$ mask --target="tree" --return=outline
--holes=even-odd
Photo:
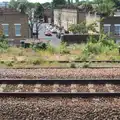
[[[44,9],[42,5],[39,3],[35,3],[35,10],[34,17],[39,19],[42,18],[43,18],[43,13]]]
[[[47,2],[46,2],[42,4],[43,8],[51,8],[51,3]]]
[[[76,3],[79,3],[79,0],[75,0]]]
[[[27,7],[28,3],[26,2],[21,2],[18,4],[18,8],[16,9],[20,10],[21,13],[26,13],[27,9]]]
[[[113,0],[114,4],[115,2],[115,8],[116,6],[119,10],[120,8],[120,0]]]
[[[88,0],[86,1],[82,1],[80,6],[82,10],[84,10],[86,12],[93,11],[93,7],[90,1]]]
[[[115,6],[115,2],[112,0],[94,0],[94,3],[97,4],[95,8],[95,11],[106,16],[110,16],[113,15],[117,8]]]
[[[71,4],[71,1],[69,0],[67,0],[68,4]]]
[[[66,1],[64,0],[53,0],[53,6],[56,7],[60,5],[65,5],[66,3]]]
[[[74,33],[85,34],[89,32],[87,31],[97,32],[95,28],[96,26],[97,28],[97,24],[95,23],[91,23],[93,24],[86,25],[86,24],[85,20],[84,22],[79,23],[81,24],[75,24],[77,25],[74,24],[69,27],[69,31],[73,32]]]
[[[34,21],[35,23],[35,20],[37,25],[36,26],[36,31],[37,37],[38,39],[38,33],[40,25],[39,22],[37,22],[42,16],[43,10],[43,8],[41,4],[39,3],[33,3],[29,2],[26,0],[20,0],[14,1],[16,0],[11,0],[9,4],[9,7],[12,8],[13,8],[19,11],[24,14],[27,14],[28,16],[29,22],[28,22],[31,33],[31,38],[33,38],[33,31]]]
[[[11,0],[9,3],[9,8],[13,8],[17,9],[18,5],[17,1],[13,0]]]
[[[79,24],[73,24],[68,28],[69,30],[70,31],[76,34],[76,33],[83,34],[87,32],[86,26],[86,22],[82,22]]]

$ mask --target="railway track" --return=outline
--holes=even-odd
[[[70,62],[79,63],[89,62],[94,63],[120,63],[120,61],[118,60],[113,61],[109,60],[97,60],[87,61],[89,60],[85,61],[77,60],[69,61],[65,60],[63,61],[48,61],[51,63],[55,62],[62,63],[72,63]]]
[[[120,96],[120,89],[119,84],[120,86],[120,80],[116,79],[117,80],[0,80],[0,96],[13,96],[17,97],[17,96],[21,97],[26,96],[63,96],[71,96],[90,97],[96,96],[105,97],[116,96]]]

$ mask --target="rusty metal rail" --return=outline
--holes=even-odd
[[[5,96],[20,97],[24,97],[41,96],[56,96],[73,97],[97,97],[95,96],[100,97],[120,97],[120,92],[0,92],[0,97]],[[115,84],[119,85],[120,83],[120,79],[105,80],[101,79],[103,80],[98,79],[100,80],[94,80],[90,79],[88,80],[0,80],[0,84],[5,84],[3,83],[8,84],[34,84],[32,85],[37,84]]]

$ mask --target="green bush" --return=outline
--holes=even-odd
[[[4,64],[4,61],[1,61],[1,64]]]
[[[91,36],[89,37],[88,42],[85,47],[83,51],[83,53],[81,57],[81,58],[85,59],[83,58],[88,59],[91,55],[95,56],[93,55],[98,55],[102,53],[107,53],[109,51],[116,49],[118,47],[114,41],[114,40],[110,38],[106,35],[102,33],[101,33],[98,39],[98,40]]]
[[[43,60],[41,59],[36,59],[32,62],[34,66],[35,65],[39,65],[43,63]]]
[[[86,61],[83,65],[83,68],[89,68],[90,67],[90,63],[86,63]]]
[[[36,44],[32,44],[32,46],[31,47],[35,50],[46,50],[47,48],[47,44],[42,42]]]
[[[1,36],[0,39],[0,52],[5,52],[7,50],[9,46],[8,41],[5,37],[6,36]]]
[[[70,66],[70,68],[76,68],[76,67],[75,63],[71,63]]]
[[[7,66],[12,67],[13,66],[13,62],[11,61],[10,61],[6,63]]]
[[[47,50],[51,53],[56,53],[57,52],[57,48],[54,47],[49,44],[47,44]]]
[[[63,42],[60,44],[59,50],[60,54],[69,54],[70,52],[67,47],[67,44]]]

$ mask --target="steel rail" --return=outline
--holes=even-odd
[[[3,97],[7,96],[8,98],[8,96],[19,97],[25,97],[40,96],[58,96],[73,97],[120,97],[120,93],[116,92],[115,93],[105,92],[97,92],[93,93],[87,92],[78,92],[74,93],[66,92],[0,92],[0,96],[5,96]]]
[[[77,60],[69,61],[63,60],[65,61],[46,61],[51,63],[55,62],[62,63],[69,63],[73,62],[78,63],[90,62],[97,63],[105,63],[103,62],[108,63],[120,63],[120,61],[118,60],[114,61],[108,60],[100,60],[96,61],[98,60],[87,61],[89,60],[85,61]]]
[[[85,79],[77,80],[72,80],[68,79],[70,80],[63,80],[65,79],[61,80],[57,79],[59,80],[55,79],[57,80],[47,80],[49,79],[45,80],[41,79],[43,80],[0,80],[0,84],[4,84],[2,83],[9,84],[21,84],[19,83],[26,84],[91,84],[89,83],[94,84],[108,84],[106,83],[111,84],[120,84],[120,79],[89,79],[83,80]]]

